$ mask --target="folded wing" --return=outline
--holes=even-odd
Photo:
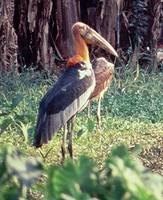
[[[90,96],[94,89],[95,85],[95,81],[94,74],[91,68],[89,69],[84,67],[85,63],[75,64],[77,66],[67,69],[63,75],[52,88],[47,93],[43,98],[40,103],[38,118],[36,127],[34,143],[35,146],[38,147],[42,146],[43,143],[47,143],[51,139],[55,132],[57,132],[61,127],[65,125],[68,120],[70,119],[86,105]]]

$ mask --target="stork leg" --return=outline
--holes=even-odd
[[[90,120],[91,112],[91,103],[89,101],[87,108],[88,106],[88,117]]]
[[[69,119],[68,126],[68,140],[69,138],[68,144],[68,148],[69,154],[72,160],[73,160],[73,154],[74,156],[73,151],[73,131],[74,125],[75,117],[72,117],[70,121]]]
[[[101,125],[101,96],[98,101],[97,114],[97,128],[100,129]]]
[[[61,149],[62,159],[62,164],[64,162],[66,155],[66,143],[68,130],[67,129],[67,122],[64,127],[64,131],[61,145]]]

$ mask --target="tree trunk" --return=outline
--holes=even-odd
[[[116,35],[115,35],[117,16],[117,4],[115,0],[91,0],[87,2],[88,1],[81,0],[82,4],[81,5],[86,9],[85,13],[85,17],[81,15],[83,17],[82,20],[86,23],[88,24],[98,32],[114,47],[116,46]],[[106,53],[106,52],[99,48],[94,51],[94,49],[92,49],[93,54],[93,58],[95,56],[103,56],[105,55],[107,57],[110,55]],[[81,12],[85,12],[82,10],[81,8]]]
[[[18,51],[17,42],[17,36],[13,27],[13,22],[14,4],[14,0],[1,0],[0,5],[0,17],[1,15],[0,22],[0,70],[2,71],[6,71],[11,70],[11,69],[13,65],[17,66],[17,49]]]
[[[103,3],[101,13],[101,22],[100,29],[101,35],[103,35],[105,39],[111,43],[115,48],[116,44],[116,39],[115,35],[116,27],[117,11],[117,4],[115,0],[103,0]]]
[[[51,14],[52,5],[52,1],[50,0],[15,0],[15,4],[19,6],[18,7],[15,13],[15,28],[18,36],[19,52],[21,56],[19,57],[19,61],[22,65],[26,65],[29,66],[33,64],[45,69],[50,65],[50,55],[49,34],[49,22]]]
[[[60,54],[64,57],[62,58],[66,58],[73,55],[74,51],[73,50],[73,40],[71,32],[71,28],[74,23],[78,21],[79,17],[77,7],[78,9],[78,1],[76,0],[57,0],[57,14],[56,12],[57,31],[56,44],[60,52]]]
[[[77,21],[82,21],[88,24],[95,29],[108,41],[115,47],[119,49],[120,55],[124,62],[127,63],[131,60],[135,47],[139,45],[140,53],[137,54],[145,55],[149,52],[147,61],[156,57],[156,53],[151,53],[152,51],[156,52],[157,47],[163,47],[163,28],[162,24],[163,14],[163,0],[87,0],[89,1],[81,0],[0,0],[0,7],[0,70],[10,70],[13,65],[27,66],[28,67],[33,65],[46,70],[52,67],[54,68],[56,61],[67,58],[73,55],[73,40],[71,32],[72,25]],[[146,59],[138,57],[138,64],[144,65]],[[100,56],[108,55],[102,51],[97,50],[95,55]],[[152,46],[152,41],[154,41]]]

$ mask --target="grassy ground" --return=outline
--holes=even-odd
[[[100,167],[113,146],[122,143],[128,145],[131,150],[138,151],[141,159],[146,166],[155,171],[163,174],[163,117],[163,78],[162,74],[147,74],[141,73],[138,79],[135,82],[131,72],[127,72],[122,80],[115,79],[110,89],[105,95],[102,105],[102,127],[100,131],[96,131],[96,118],[95,114],[96,110],[96,101],[92,105],[91,118],[88,120],[87,113],[87,108],[83,113],[79,114],[75,124],[74,143],[75,158],[82,154],[88,155],[94,158],[98,163]],[[45,78],[45,74],[34,73],[33,71],[27,71],[18,76],[14,73],[4,74],[0,74],[0,144],[11,144],[22,150],[28,155],[41,156],[40,151],[33,148],[32,143],[33,136],[39,102],[42,97],[53,82],[55,78]],[[53,138],[53,141],[43,147],[41,151],[44,160],[46,164],[52,163],[56,163],[60,164],[60,142],[62,130]],[[83,133],[79,136],[79,132]]]

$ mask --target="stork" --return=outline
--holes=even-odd
[[[72,136],[72,132],[73,126],[71,122],[76,114],[83,110],[87,106],[90,97],[95,87],[95,78],[91,63],[90,62],[89,53],[87,44],[93,44],[103,48],[111,53],[117,57],[117,54],[113,47],[103,38],[95,31],[87,25],[80,22],[76,22],[72,27],[72,32],[74,43],[74,49],[76,54],[68,60],[65,71],[55,84],[45,95],[42,99],[40,103],[37,122],[35,131],[34,140],[34,146],[39,147],[51,140],[53,136],[61,127],[65,127],[61,147],[62,156],[63,162],[65,158],[67,134],[69,134],[68,150],[71,158],[73,159]]]
[[[112,82],[112,80],[114,73],[114,64],[107,61],[104,57],[102,57],[95,59],[92,63],[92,64],[95,76],[96,84],[95,88],[93,92],[90,97],[90,104],[91,102],[91,101],[96,100],[98,101],[97,112],[96,117],[97,115],[97,127],[100,128],[101,122],[101,101],[104,94],[108,89],[110,86]]]

